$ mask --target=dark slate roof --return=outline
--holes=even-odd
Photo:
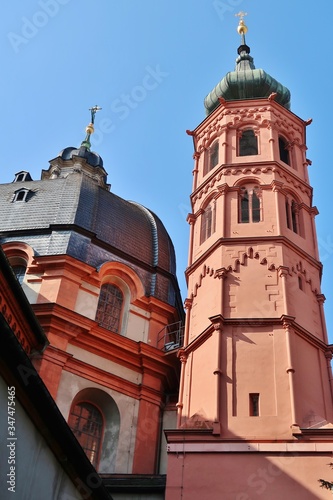
[[[90,177],[82,172],[72,170],[57,178],[25,182],[16,182],[0,185],[0,242],[17,240],[26,242],[40,255],[67,254],[97,268],[108,260],[117,260],[131,265],[140,276],[146,288],[146,294],[155,296],[173,305],[180,298],[176,275],[176,267],[174,247],[164,226],[158,217],[152,212],[139,204],[125,200],[100,186]],[[14,193],[20,188],[29,189],[30,195],[26,201],[14,201]]]

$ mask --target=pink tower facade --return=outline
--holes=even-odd
[[[294,499],[328,498],[331,493],[320,488],[318,479],[329,477],[333,440],[332,376],[330,363],[332,347],[328,345],[323,308],[324,297],[320,288],[322,266],[319,260],[315,226],[316,207],[312,206],[312,191],[308,177],[309,161],[306,156],[306,127],[310,124],[289,111],[289,91],[262,70],[256,70],[244,37],[245,32],[240,31],[242,38],[236,70],[228,74],[206,99],[207,117],[192,133],[195,161],[191,199],[189,258],[187,271],[188,291],[184,347],[179,353],[182,366],[178,407],[178,429],[167,431],[168,451],[167,500],[203,500]]]

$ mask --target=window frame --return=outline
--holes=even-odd
[[[238,138],[237,145],[237,156],[239,157],[252,156],[257,156],[259,153],[259,149],[258,132],[252,127],[248,127],[238,131],[237,138]],[[244,143],[246,138],[249,142],[249,138],[246,137],[247,132],[252,132],[253,135],[251,137],[255,142],[255,144],[249,144],[248,143],[247,148],[254,148],[256,152],[248,152],[248,149],[246,149],[246,145],[242,143]]]
[[[32,179],[30,173],[27,171],[20,171],[15,174],[14,183],[19,182],[27,182],[32,181]]]
[[[289,166],[291,166],[291,162],[290,145],[289,141],[284,137],[279,135],[278,139],[279,153],[279,159],[285,164]]]
[[[213,140],[210,146],[206,149],[204,161],[204,170],[203,175],[205,176],[219,164],[219,151],[220,153],[219,143],[218,139],[214,139],[216,140]]]
[[[259,184],[247,183],[240,186],[238,194],[238,223],[244,224],[251,223],[258,223],[262,221],[262,199],[261,188]],[[248,202],[245,204],[244,202]]]
[[[26,274],[28,265],[28,263],[26,258],[22,256],[13,254],[14,255],[7,255],[8,260],[11,267],[16,278],[22,287]],[[20,267],[21,272],[17,272],[17,271]],[[24,273],[23,274],[22,269],[24,269]]]
[[[294,197],[287,195],[285,203],[286,215],[286,227],[296,234],[302,236],[301,229],[299,209],[299,204]]]
[[[250,393],[249,396],[249,416],[255,417],[259,417],[260,415],[260,393]]]
[[[200,244],[202,244],[214,234],[216,230],[216,199],[211,199],[205,206],[202,210],[201,216],[200,227]]]
[[[14,194],[13,203],[18,202],[26,202],[27,200],[28,192],[29,194],[30,190],[26,188],[21,188],[17,190],[16,190]]]
[[[73,433],[80,444],[85,453],[92,464],[97,470],[101,457],[102,450],[104,437],[105,425],[105,418],[103,413],[99,406],[89,400],[79,400],[72,403],[69,414],[68,421],[68,425]],[[72,417],[78,417],[80,422],[82,419],[82,412],[80,415],[74,414],[75,407],[86,405],[93,407],[97,411],[101,418],[100,435],[98,439],[98,448],[95,459],[94,457],[92,460],[87,451],[93,452],[95,453],[92,449],[87,447],[81,442],[80,437],[83,432],[80,429],[80,427],[77,428],[71,425],[71,421]],[[92,434],[84,433],[85,436],[90,436]],[[81,435],[77,435],[79,430]]]
[[[121,334],[122,328],[122,323],[123,315],[125,300],[125,295],[123,291],[119,285],[111,281],[107,281],[102,283],[100,289],[95,318],[95,321],[102,327],[112,332],[117,334]],[[106,312],[106,308],[109,304],[113,310],[114,306],[119,312],[119,316],[112,316],[111,314],[107,314],[108,318],[112,318],[117,320],[117,325],[115,329],[110,327],[112,326],[106,321],[103,321],[103,316],[104,318]],[[114,305],[114,303],[108,304],[108,298],[111,298],[108,294],[110,288],[112,288],[120,293],[121,297],[121,303],[120,307]],[[106,298],[102,297],[102,293],[104,292],[103,288],[106,289]],[[103,304],[103,310],[101,309]],[[98,316],[101,315],[101,318]]]

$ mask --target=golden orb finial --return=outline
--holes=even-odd
[[[235,14],[235,16],[240,18],[239,23],[237,27],[237,30],[240,35],[244,35],[247,33],[248,29],[244,22],[244,16],[248,15],[247,14],[246,12],[240,11],[239,13]]]
[[[94,133],[94,127],[93,123],[90,123],[86,128],[86,133],[91,135],[92,134]]]
[[[90,150],[91,145],[90,141],[90,137],[94,132],[94,126],[95,116],[96,112],[101,110],[102,108],[96,105],[95,107],[89,108],[89,109],[91,113],[91,121],[86,128],[86,137],[84,141],[82,141],[81,145],[89,150]]]

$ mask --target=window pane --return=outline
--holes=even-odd
[[[240,207],[240,222],[244,223],[248,223],[249,221],[249,204],[248,191],[246,190],[242,190],[241,194]]]
[[[72,410],[69,419],[69,426],[81,445],[92,464],[96,467],[98,463],[98,459],[101,445],[103,426],[103,419],[99,410],[93,405],[89,403],[78,403]]]
[[[296,203],[293,201],[291,205],[292,224],[292,228],[295,233],[298,233],[297,222],[297,212]]]
[[[210,169],[213,169],[218,163],[218,161],[219,145],[217,141],[212,147],[210,153]]]
[[[280,159],[285,163],[289,165],[290,165],[289,154],[289,152],[287,148],[287,143],[283,138],[279,137],[279,147]]]
[[[212,235],[215,231],[215,211],[216,210],[212,209],[211,205],[208,205],[205,210],[201,217],[201,224],[200,243],[202,243]]]
[[[242,131],[242,135],[239,140],[239,156],[242,156],[257,155],[258,153],[257,137],[252,129]]]
[[[287,226],[290,230],[291,227],[290,220],[290,208],[288,200],[286,202],[286,216]]]
[[[22,286],[23,281],[26,271],[26,267],[21,265],[13,265],[12,268],[15,274],[17,279]]]
[[[106,284],[101,287],[99,300],[96,317],[96,321],[103,327],[107,329],[116,333],[119,333],[121,315],[123,300],[123,295],[119,288],[111,284]]]
[[[259,394],[257,393],[251,393],[250,395],[249,393],[250,412],[250,416],[259,416]]]
[[[260,222],[260,200],[256,193],[256,192],[255,188],[253,191],[252,198],[252,221],[255,222]]]

